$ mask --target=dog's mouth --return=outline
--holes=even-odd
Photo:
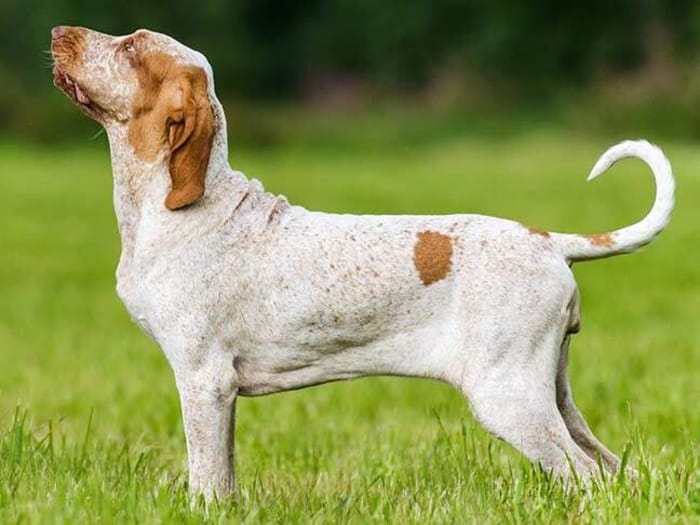
[[[95,102],[91,100],[76,80],[62,70],[58,65],[54,65],[53,71],[54,81],[54,85],[63,91],[69,98],[75,102],[83,113],[97,121],[102,122],[106,112],[101,108]]]

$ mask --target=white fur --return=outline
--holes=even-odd
[[[212,70],[203,56],[163,35],[147,33],[151,48],[174,55],[180,62],[205,68],[209,81],[209,99],[218,122],[202,200],[184,209],[170,212],[163,204],[170,187],[166,149],[154,162],[139,161],[127,139],[130,101],[136,88],[136,79],[113,54],[121,39],[86,31],[87,55],[74,77],[88,95],[111,111],[101,122],[108,132],[114,176],[114,202],[123,246],[117,273],[117,291],[134,320],[160,345],[172,367],[181,399],[189,455],[190,489],[195,493],[223,496],[234,490],[233,457],[234,406],[237,395],[261,395],[331,381],[378,374],[426,377],[445,381],[463,391],[480,423],[546,469],[566,477],[572,469],[586,480],[596,472],[598,457],[609,471],[617,470],[620,461],[594,437],[572,400],[566,373],[569,335],[579,327],[578,291],[568,264],[573,260],[630,251],[647,242],[665,226],[672,206],[673,180],[662,153],[645,142],[628,142],[611,149],[594,168],[594,176],[622,157],[636,155],[652,165],[660,191],[653,213],[641,224],[613,233],[614,246],[598,247],[587,237],[533,231],[513,221],[475,215],[417,216],[370,216],[338,215],[309,211],[266,192],[261,185],[228,166],[225,117],[214,92]],[[420,278],[414,252],[419,232],[437,232],[450,238],[453,248],[448,274],[427,286]]]

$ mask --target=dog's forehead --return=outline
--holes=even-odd
[[[168,35],[144,29],[140,29],[122,39],[132,38],[137,39],[144,50],[165,53],[176,59],[178,63],[184,65],[195,66],[203,68],[209,77],[213,76],[212,68],[205,56],[201,53],[185,45]]]

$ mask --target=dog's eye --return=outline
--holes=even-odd
[[[135,67],[138,62],[138,54],[133,39],[129,38],[121,43],[118,47],[118,53],[122,54],[128,61],[131,65]]]
[[[125,53],[130,54],[134,54],[135,52],[135,48],[134,43],[132,39],[128,39],[123,42],[122,43],[119,47],[120,50]]]

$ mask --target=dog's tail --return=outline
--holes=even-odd
[[[571,262],[602,258],[625,253],[630,253],[651,242],[668,224],[674,203],[674,192],[675,184],[670,163],[659,148],[644,140],[624,141],[608,149],[595,164],[588,178],[589,181],[595,179],[618,161],[630,157],[636,157],[645,162],[652,170],[656,185],[656,198],[651,211],[640,221],[632,225],[607,233],[592,235],[582,235],[551,233],[552,240],[558,244],[563,255]]]

